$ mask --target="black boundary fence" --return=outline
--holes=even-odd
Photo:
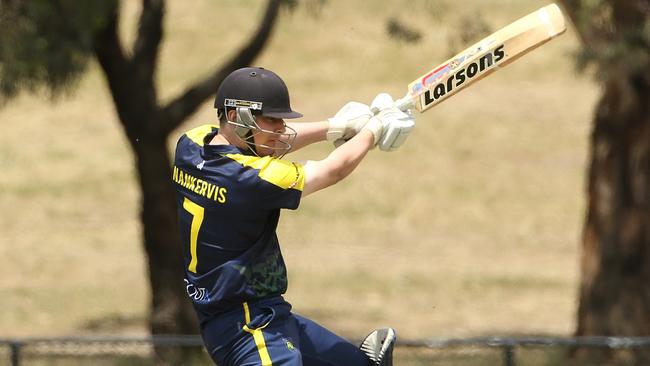
[[[11,366],[17,366],[22,365],[22,360],[25,350],[29,349],[29,353],[37,353],[40,357],[57,356],[109,356],[113,355],[120,356],[129,355],[141,357],[151,355],[153,347],[202,347],[202,341],[200,337],[195,335],[186,336],[178,335],[168,336],[148,336],[136,337],[114,336],[97,336],[22,338],[0,338],[0,365],[6,364],[7,359],[1,359],[6,356]],[[470,347],[491,349],[500,351],[502,364],[506,366],[517,366],[516,362],[515,353],[518,348],[542,348],[546,347],[575,348],[582,347],[608,349],[628,349],[650,347],[650,337],[474,337],[472,338],[436,338],[417,340],[400,340],[397,344],[397,348],[410,348],[444,350]]]

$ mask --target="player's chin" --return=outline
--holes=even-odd
[[[258,147],[257,151],[259,155],[264,157],[268,156],[275,157],[279,155],[278,153],[277,155],[277,149],[268,147]]]
[[[282,145],[277,141],[270,141],[261,151],[264,156],[268,156],[277,157],[281,156],[286,152],[282,150]]]

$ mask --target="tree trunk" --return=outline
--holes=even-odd
[[[196,332],[196,327],[190,325],[196,323],[194,314],[182,310],[183,304],[190,304],[184,292],[181,249],[179,244],[174,194],[170,179],[171,172],[164,138],[148,138],[146,142],[141,140],[136,151],[140,186],[142,194],[142,203],[141,218],[143,225],[144,248],[146,252],[148,263],[149,281],[153,290],[151,301],[152,308],[151,321],[152,334],[168,334],[178,332],[187,334]]]
[[[577,331],[576,336],[650,336],[650,74],[638,75],[621,72],[610,76],[604,86],[604,93],[598,105],[591,140],[591,162],[588,179],[588,209],[583,235],[583,246],[581,262],[582,277],[580,288]],[[637,364],[650,364],[650,349],[635,349],[629,352],[611,352],[580,349],[577,354],[587,359],[607,357],[612,363],[621,358]]]
[[[198,330],[196,317],[184,289],[183,279],[182,258],[176,215],[176,208],[173,188],[171,184],[170,158],[167,150],[166,137],[153,135],[134,142],[134,150],[136,155],[142,199],[141,219],[143,224],[143,238],[147,259],[151,292],[151,302],[150,323],[151,333],[155,335],[166,334],[197,334]],[[183,354],[177,350],[161,348],[156,350],[161,359],[172,364],[179,364]]]
[[[149,280],[151,285],[151,302],[150,327],[153,334],[165,334],[196,333],[196,323],[189,300],[184,292],[181,249],[176,219],[174,192],[171,183],[171,166],[166,142],[168,134],[160,126],[167,122],[157,104],[156,91],[153,82],[153,70],[142,65],[126,59],[117,35],[117,7],[111,21],[103,32],[98,34],[96,44],[96,52],[98,60],[104,71],[118,115],[126,136],[134,153],[142,200],[141,216],[144,246],[148,259]]]
[[[183,260],[177,223],[175,197],[171,181],[171,165],[167,145],[167,135],[196,110],[205,99],[213,96],[222,80],[233,70],[250,64],[264,48],[271,35],[280,7],[281,0],[268,0],[266,10],[258,28],[251,38],[233,58],[206,78],[189,87],[187,91],[165,106],[158,106],[154,79],[158,48],[162,35],[163,0],[143,0],[143,10],[132,57],[124,51],[118,34],[119,8],[115,2],[105,27],[95,34],[94,47],[97,58],[103,70],[125,134],[135,155],[140,190],[142,194],[141,217],[144,247],[146,252],[151,292],[150,329],[152,335],[171,334],[198,334],[198,329],[196,317],[184,286]],[[157,363],[178,364],[189,364],[195,350],[186,348],[181,350],[161,347],[156,347]]]

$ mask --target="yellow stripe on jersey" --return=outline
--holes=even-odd
[[[190,130],[190,131],[186,132],[187,137],[198,145],[200,146],[204,146],[204,142],[203,139],[215,128],[219,127],[216,125],[206,124],[208,125],[203,125]]]
[[[258,176],[262,179],[284,189],[293,188],[302,191],[304,188],[304,169],[302,165],[297,163],[292,162],[267,156],[265,157],[250,156],[241,154],[227,154],[225,155],[244,166],[259,170]]]
[[[249,307],[247,302],[244,302],[243,305],[246,325],[244,325],[243,330],[253,335],[254,340],[258,350],[262,364],[262,366],[272,366],[272,363],[270,355],[266,346],[262,330],[268,323],[259,328],[251,329],[247,326],[251,321]]]

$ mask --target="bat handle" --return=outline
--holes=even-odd
[[[394,102],[394,106],[399,109],[405,112],[414,108],[415,106],[414,102],[413,101],[413,97],[408,94]]]

